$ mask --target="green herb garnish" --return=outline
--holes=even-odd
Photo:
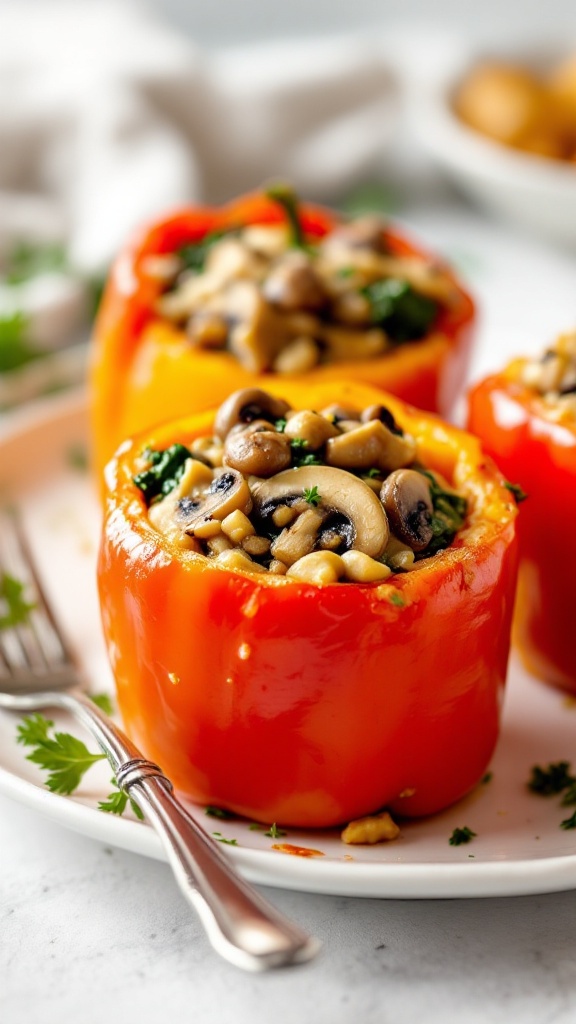
[[[287,831],[280,829],[274,822],[270,827],[264,834],[265,836],[276,839],[283,837],[287,835]]]
[[[402,596],[398,592],[394,591],[390,596],[390,602],[394,605],[398,607],[405,607],[405,602]]]
[[[22,745],[33,748],[26,758],[49,773],[45,785],[54,793],[69,795],[78,788],[86,772],[96,763],[107,758],[104,753],[92,754],[83,742],[69,733],[53,732],[54,723],[38,712],[25,718],[17,728],[17,742]],[[129,804],[137,817],[143,819],[142,813],[133,800],[129,796],[118,789],[116,782],[112,781],[117,790],[113,792],[97,805],[101,811],[121,815]]]
[[[19,580],[7,573],[3,573],[0,579],[0,630],[27,623],[30,612],[35,608],[35,602],[30,602],[25,599],[25,586]]]
[[[277,432],[283,433],[287,424],[287,420],[283,418],[279,418],[281,419],[276,420],[274,425]]]
[[[465,825],[464,827],[454,829],[449,839],[449,844],[453,846],[457,846],[471,842],[473,838],[475,838],[477,834]]]
[[[383,476],[383,472],[377,468],[372,467],[364,475],[370,479],[374,479]]]
[[[20,241],[14,247],[8,257],[5,278],[6,282],[11,285],[17,285],[45,273],[63,271],[67,269],[66,249],[59,243],[43,244]]]
[[[292,248],[307,249],[306,243],[299,215],[299,203],[297,195],[293,188],[287,183],[279,182],[271,185],[266,191],[266,196],[279,205],[285,214],[289,229],[289,241]]]
[[[219,842],[229,845],[234,846],[238,846],[238,842],[237,839],[232,839],[226,838],[219,832],[213,832],[212,834],[216,839]]]
[[[382,327],[393,342],[400,343],[418,339],[426,335],[436,317],[438,310],[438,303],[431,299],[418,293],[407,281],[395,278],[388,278],[373,282],[361,290],[370,303],[371,321]]]
[[[527,499],[528,495],[520,486],[520,485],[505,481],[504,485],[512,494],[517,504],[519,504]]]
[[[235,816],[232,812],[220,807],[212,805],[208,805],[205,809],[205,814],[211,817],[223,820],[233,819]]]
[[[151,463],[150,468],[143,471],[133,478],[133,482],[141,491],[148,505],[154,501],[170,493],[177,485],[183,476],[186,460],[193,457],[189,449],[180,444],[175,444],[164,450],[145,449],[143,455]]]
[[[102,692],[104,693],[92,694],[88,695],[94,704],[107,715],[111,716],[114,712],[113,702],[109,694]]]
[[[320,503],[322,499],[317,486],[314,486],[310,488],[305,488],[303,491],[303,496],[306,502],[311,505],[317,507]]]
[[[7,372],[15,370],[35,359],[41,354],[33,348],[28,338],[29,322],[26,316],[22,312],[18,311],[10,314],[0,316],[0,372]]]
[[[230,233],[222,230],[219,230],[208,233],[203,239],[195,243],[190,243],[180,248],[176,254],[181,261],[185,270],[192,271],[199,274],[204,270],[207,257],[212,247],[226,235]]]
[[[546,768],[536,765],[531,768],[532,773],[527,785],[532,792],[544,796],[557,795],[576,784],[576,778],[570,772],[570,763],[566,761],[560,761],[555,763],[550,763]]]
[[[567,830],[576,829],[576,810],[569,818],[561,821],[560,826],[562,829]]]
[[[293,465],[298,468],[311,465],[321,465],[321,459],[313,452],[307,451],[308,447],[308,442],[302,438],[293,438],[290,443],[291,448]]]

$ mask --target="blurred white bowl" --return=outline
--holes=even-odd
[[[430,153],[457,185],[473,199],[501,217],[522,225],[553,241],[576,247],[576,165],[516,151],[489,139],[464,124],[453,110],[453,98],[464,73],[461,67],[459,72],[453,71],[449,78],[433,84],[429,82],[418,98],[415,107],[415,126],[419,137]],[[522,54],[511,58],[519,63],[525,63]]]

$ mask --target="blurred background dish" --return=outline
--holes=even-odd
[[[569,52],[547,47],[539,49],[466,54],[420,91],[414,110],[414,121],[417,134],[435,160],[463,192],[499,217],[526,227],[547,239],[571,246],[576,246],[576,65]]]

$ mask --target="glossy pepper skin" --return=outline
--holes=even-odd
[[[193,348],[183,333],[154,314],[154,304],[162,289],[161,283],[146,274],[146,257],[175,252],[184,245],[198,241],[211,232],[254,224],[284,223],[284,216],[278,205],[259,193],[241,198],[220,209],[190,208],[147,228],[132,240],[115,262],[105,291],[94,334],[91,375],[92,418],[96,468],[100,470],[123,438],[164,420],[218,406],[235,388],[263,386],[290,399],[304,381],[314,384],[342,380],[353,380],[384,388],[419,407],[448,414],[464,382],[471,344],[474,308],[471,298],[457,284],[458,306],[440,314],[433,333],[418,342],[400,345],[379,358],[319,366],[304,375],[258,375],[245,369],[231,354]],[[303,205],[299,211],[304,232],[311,238],[321,238],[341,223],[334,211]],[[393,230],[385,232],[390,250],[400,255],[423,254]]]
[[[402,815],[417,816],[437,811],[460,798],[482,778],[496,742],[509,647],[509,633],[516,576],[515,505],[492,461],[485,458],[476,439],[385,395],[385,402],[398,422],[417,437],[422,459],[453,480],[470,501],[470,514],[454,547],[425,562],[418,571],[392,577],[383,584],[333,584],[321,588],[272,575],[231,572],[193,553],[184,554],[151,528],[141,494],[132,481],[135,457],[149,444],[159,448],[209,432],[214,414],[204,414],[150,431],[123,445],[106,470],[107,496],[99,565],[99,584],[104,629],[126,728],[150,758],[161,764],[181,791],[197,802],[218,805],[255,820],[307,827],[333,826],[385,806]],[[381,393],[356,385],[302,390],[300,406],[321,408],[332,400],[362,408],[382,398]]]
[[[521,486],[529,497],[522,505],[519,521],[520,568],[513,636],[527,669],[547,682],[576,694],[576,532],[576,425],[554,423],[547,417],[541,398],[516,380],[522,361],[515,361],[505,372],[489,377],[474,388],[469,395],[469,427],[482,441],[485,450],[493,457],[508,480]]]

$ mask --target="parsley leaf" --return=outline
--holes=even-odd
[[[89,694],[90,698],[95,705],[106,714],[110,716],[114,713],[114,708],[112,699],[109,694],[103,692],[98,694]]]
[[[61,244],[53,243],[38,244],[27,241],[20,241],[14,247],[8,257],[5,279],[8,284],[17,285],[45,273],[65,270],[67,267],[66,250]]]
[[[117,785],[115,779],[111,779],[111,783],[115,786],[115,790],[103,801],[99,801],[98,805],[98,809],[104,812],[121,816],[124,812],[129,804],[136,817],[140,820],[144,820],[144,815],[137,803],[130,797],[128,793],[120,789]]]
[[[426,335],[436,317],[438,310],[437,302],[419,293],[405,280],[397,278],[388,278],[375,281],[363,288],[361,292],[369,302],[372,322],[382,327],[392,341],[399,343],[418,339]]]
[[[91,754],[83,742],[70,734],[57,732],[53,739],[47,738],[39,742],[26,758],[49,772],[46,782],[47,787],[53,792],[68,795],[75,791],[79,786],[85,773],[92,765],[106,757],[103,753]]]
[[[305,488],[303,491],[303,496],[306,502],[316,508],[320,503],[322,499],[317,486],[314,486],[310,488]]]
[[[274,425],[276,432],[283,433],[287,424],[287,420],[285,418],[281,418],[276,420]]]
[[[151,463],[150,467],[136,475],[133,479],[134,484],[140,489],[148,506],[154,501],[169,494],[177,485],[184,473],[185,464],[187,459],[192,458],[192,453],[183,445],[177,443],[164,450],[145,449],[144,456]]]
[[[28,602],[24,597],[25,585],[9,574],[4,572],[0,578],[0,630],[26,623],[30,612],[35,608],[35,602]]]
[[[560,827],[565,830],[576,829],[576,810],[570,818],[564,820],[560,823]]]
[[[77,789],[86,773],[92,765],[106,758],[104,753],[92,754],[83,742],[70,734],[57,732],[51,735],[54,723],[41,714],[37,713],[26,717],[17,728],[17,743],[34,748],[26,758],[49,773],[45,784],[52,792],[68,795]],[[143,815],[140,809],[127,793],[120,790],[113,778],[113,785],[117,788],[104,800],[98,803],[99,810],[121,816],[129,803],[136,817],[142,819]]]
[[[302,438],[295,438],[290,441],[293,466],[297,468],[310,465],[322,465],[321,459],[313,452],[308,452],[308,442]]]
[[[477,834],[467,826],[454,829],[449,839],[449,844],[453,846],[457,846],[471,842],[472,840]]]

